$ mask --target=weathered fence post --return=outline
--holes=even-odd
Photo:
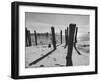
[[[35,45],[37,45],[37,35],[35,29],[34,31],[35,41]]]
[[[54,27],[51,27],[52,36],[52,40],[53,48],[56,49],[56,44],[55,33]]]
[[[67,39],[66,36],[66,32],[67,30],[65,28],[65,48],[67,43],[66,42]]]
[[[28,31],[26,27],[25,29],[25,34],[26,46],[31,46],[31,35],[29,29]]]
[[[27,32],[27,28],[25,28],[25,43],[27,47],[28,45],[28,37],[27,34],[28,36]]]
[[[77,37],[78,27],[76,27],[75,35],[74,38],[75,36],[74,41],[74,47],[78,54],[81,55],[81,54],[78,50],[76,46],[77,41]]]
[[[68,26],[66,31],[66,28],[65,31],[65,46],[69,45],[68,44]]]
[[[72,57],[73,45],[74,36],[75,32],[76,24],[70,24],[69,27],[69,31],[68,44],[68,50],[66,58],[67,63],[66,61],[66,66],[72,66],[73,65],[72,61]]]
[[[78,27],[76,27],[75,38],[75,43],[77,43],[77,37]]]
[[[60,32],[60,37],[61,43],[62,45],[62,29]]]
[[[29,46],[31,46],[31,34],[29,30],[28,29],[28,33],[29,37],[28,35],[29,42]]]

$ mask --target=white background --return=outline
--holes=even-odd
[[[1,0],[0,3],[0,81],[12,81],[14,80],[10,78],[11,64],[11,2],[15,0]],[[47,78],[31,79],[26,79],[26,81],[30,81],[28,80],[33,81],[33,80],[36,81],[48,81],[46,80],[51,81],[87,81],[85,80],[90,81],[99,81],[100,79],[100,74],[96,75],[90,75],[74,76],[59,77]],[[99,15],[100,13],[100,0],[20,0],[23,1],[37,2],[50,3],[66,4],[79,5],[83,5],[94,6],[98,6],[98,13]],[[100,23],[98,23],[98,31],[100,30],[99,25],[100,27]],[[100,22],[100,16],[98,15],[98,22]],[[100,51],[99,49],[98,54],[98,57],[100,57],[99,53]],[[98,69],[100,66],[100,64],[98,63]],[[98,38],[98,41],[100,41],[100,38]],[[100,62],[100,59],[98,59],[98,62],[99,62]],[[100,32],[98,32],[98,34],[99,36]],[[99,73],[100,71],[100,70],[98,71]],[[99,43],[97,44],[99,45]],[[99,46],[97,47],[99,48]]]

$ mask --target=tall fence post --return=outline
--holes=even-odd
[[[29,29],[28,31],[26,27],[25,29],[25,38],[26,46],[31,46],[31,35]]]
[[[66,31],[66,28],[65,31],[65,46],[69,45],[68,44],[68,26]]]
[[[75,43],[77,43],[77,37],[78,27],[76,27],[75,39]]]
[[[56,49],[56,42],[55,35],[55,31],[54,27],[51,27],[52,36],[52,40],[53,48]]]
[[[25,43],[27,47],[28,45],[28,39],[27,28],[25,28]]]
[[[73,66],[72,59],[72,57],[73,45],[74,36],[75,32],[76,24],[70,24],[69,27],[69,31],[68,44],[68,50],[66,58],[67,63],[66,61],[66,66]]]
[[[29,39],[29,46],[31,46],[31,34],[29,30],[28,29]]]
[[[61,43],[62,45],[62,29],[60,32],[60,37]]]
[[[35,41],[35,45],[37,45],[37,35],[35,29],[34,31]]]
[[[78,27],[76,27],[75,35],[74,38],[75,36],[74,41],[74,47],[78,54],[81,55],[81,54],[78,50],[76,46],[77,41],[77,37]]]

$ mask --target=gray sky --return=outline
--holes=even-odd
[[[89,32],[89,15],[82,15],[68,14],[58,14],[44,13],[39,13],[29,12],[25,12],[25,26],[32,32],[34,32],[35,29],[37,32],[50,32],[51,30],[51,26],[54,26],[55,27],[55,31],[58,33],[59,33],[61,29],[63,32],[64,35],[64,30],[68,27],[70,23],[75,23],[78,27],[79,28],[78,33],[85,33]]]

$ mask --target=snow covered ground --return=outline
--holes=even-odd
[[[64,50],[64,45],[65,45],[64,43],[62,44],[59,46],[58,46],[56,50],[49,55],[38,62],[37,63],[30,66],[28,65],[39,58],[44,56],[45,55],[49,52],[53,50],[53,47],[49,48],[47,47],[49,46],[44,45],[40,45],[36,46],[26,47],[25,62],[25,68],[31,68],[46,67],[61,67],[66,66],[66,62],[67,50],[67,46]],[[73,52],[72,56],[73,66],[78,66],[89,65],[89,42],[80,42],[82,43],[78,43],[77,46],[78,50],[80,51],[82,55],[78,55],[78,54],[74,48],[73,47]]]

